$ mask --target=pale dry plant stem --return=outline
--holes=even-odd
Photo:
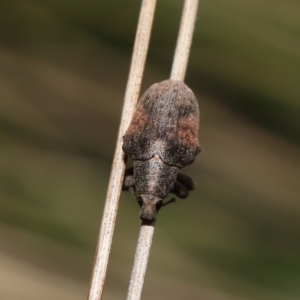
[[[198,0],[185,0],[183,10],[180,26],[177,42],[176,48],[174,56],[170,79],[184,81],[190,50],[194,29],[197,14],[198,6]]]
[[[99,236],[94,265],[88,299],[91,300],[100,300],[102,297],[107,268],[114,230],[120,194],[121,193],[124,174],[126,163],[124,154],[122,150],[122,138],[131,120],[138,98],[147,54],[154,14],[156,4],[156,0],[143,0],[140,13],[135,41],[129,75],[125,95],[121,120],[112,167],[103,215]]]
[[[198,0],[185,0],[183,10],[177,42],[171,73],[171,79],[184,81],[190,50],[194,29],[198,7]],[[135,255],[134,262],[129,285],[127,297],[127,300],[140,300],[150,251],[154,232],[155,222],[149,224],[149,223],[143,221],[141,226],[137,245]]]
[[[143,221],[141,226],[137,245],[135,255],[134,262],[131,275],[128,292],[127,296],[127,300],[136,300],[140,299],[142,291],[146,270],[152,242],[154,231],[155,222],[151,223],[146,223],[148,222]]]

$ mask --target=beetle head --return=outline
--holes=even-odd
[[[162,206],[163,204],[163,200],[159,197],[152,195],[147,194],[143,194],[139,196],[138,195],[137,200],[141,208],[140,213],[140,219],[144,221],[153,221],[156,219],[157,213]]]

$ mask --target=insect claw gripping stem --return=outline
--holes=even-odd
[[[130,193],[134,196],[135,200],[137,198],[134,187],[131,187],[128,189]]]

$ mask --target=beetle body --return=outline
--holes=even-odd
[[[180,169],[192,163],[200,150],[198,138],[199,122],[199,110],[197,101],[192,91],[182,81],[166,80],[159,83],[152,85],[144,94],[138,103],[131,122],[123,138],[123,150],[133,161],[133,174],[127,172],[124,182],[124,190],[133,187],[138,196],[137,198],[141,208],[140,218],[143,220],[154,220],[159,209],[163,204],[163,199],[171,192],[182,198],[188,197],[188,190],[194,189],[194,183],[190,178],[179,173]]]

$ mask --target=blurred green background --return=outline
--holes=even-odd
[[[198,188],[188,198],[167,207],[159,213],[142,299],[204,299],[208,300],[249,299],[300,299],[300,190],[299,175],[300,83],[300,2],[291,0],[201,0],[186,80],[197,96],[201,112],[200,138],[202,151],[195,163],[183,170],[195,179]],[[3,0],[0,12],[0,177],[0,296],[4,300],[55,299],[86,299],[119,122],[141,1],[17,0]],[[138,216],[139,207],[129,193],[122,193],[103,300],[125,299],[140,223]],[[142,90],[169,77],[183,1],[159,0]]]

